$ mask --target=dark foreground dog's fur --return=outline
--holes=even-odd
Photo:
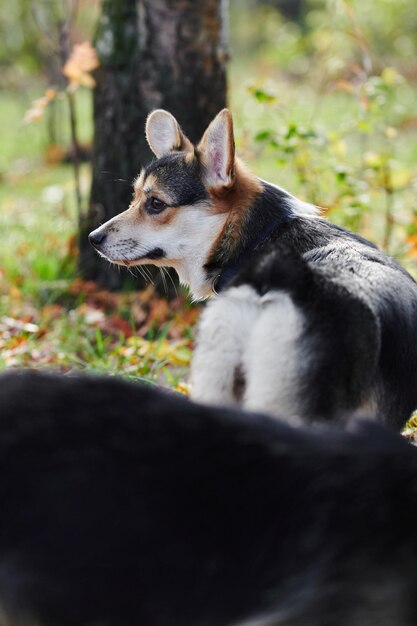
[[[10,625],[221,626],[242,624],[300,626],[409,626],[417,624],[417,452],[399,437],[371,424],[363,424],[354,432],[297,430],[276,420],[235,411],[203,407],[151,389],[113,379],[61,378],[29,373],[0,376],[0,623]]]

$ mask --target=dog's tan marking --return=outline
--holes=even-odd
[[[214,209],[216,213],[235,213],[240,214],[251,207],[257,195],[262,192],[263,186],[261,182],[244,164],[240,159],[236,158],[233,167],[234,172],[233,181],[230,186],[209,188],[208,191]]]
[[[143,182],[143,190],[145,194],[149,194],[153,189],[158,187],[159,183],[159,182],[155,174],[151,173],[146,178]]]
[[[139,208],[139,212],[147,216],[144,206],[147,198],[151,196],[155,196],[162,201],[169,207],[175,202],[172,197],[166,193],[165,189],[161,186],[160,182],[155,174],[152,173],[143,181],[144,176],[140,176],[135,186],[134,202]]]
[[[194,145],[192,150],[188,150],[185,152],[185,156],[184,158],[185,164],[189,166],[190,165],[195,161],[197,157],[196,152],[196,148],[195,150]]]
[[[234,168],[234,182],[232,187],[209,190],[213,212],[219,214],[227,213],[228,217],[222,230],[214,241],[210,251],[209,259],[216,250],[216,253],[222,252],[220,258],[227,260],[232,256],[236,247],[240,245],[249,213],[257,195],[262,192],[263,188],[262,184],[258,178],[248,170],[240,160],[236,158]]]
[[[140,191],[142,187],[144,182],[145,172],[145,168],[142,168],[140,172],[136,178],[135,179],[133,183],[134,192]]]

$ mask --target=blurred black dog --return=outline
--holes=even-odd
[[[99,626],[268,626],[409,626],[417,624],[417,452],[399,436],[371,423],[362,423],[351,432],[327,428],[298,430],[271,418],[236,411],[199,406],[184,399],[116,379],[50,376],[33,372],[0,376],[0,621],[2,625]]]

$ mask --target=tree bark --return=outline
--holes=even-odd
[[[119,288],[127,276],[126,272],[119,272],[97,257],[87,240],[88,232],[128,207],[132,193],[131,182],[142,166],[152,158],[144,134],[145,121],[149,112],[156,108],[165,108],[174,115],[192,141],[198,140],[213,117],[225,106],[227,49],[226,24],[227,0],[104,0],[95,43],[101,64],[96,76],[97,85],[94,94],[93,179],[88,213],[80,226],[80,251],[79,264],[82,276],[97,280],[107,288]]]

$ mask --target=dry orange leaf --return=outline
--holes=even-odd
[[[58,163],[62,163],[65,157],[66,152],[63,146],[56,144],[49,144],[45,150],[44,158],[46,163],[50,165],[56,164]]]
[[[417,258],[417,232],[408,235],[407,238],[407,242],[410,246],[407,252],[406,251],[407,256],[413,258]]]
[[[69,58],[65,64],[63,70],[63,72],[72,87],[84,86],[89,87],[95,87],[95,81],[90,73],[99,66],[99,62],[95,47],[94,49],[88,41],[83,43],[74,45],[73,49]]]
[[[352,92],[354,91],[354,87],[352,83],[344,79],[341,79],[336,82],[334,86],[337,90],[351,93]]]
[[[26,112],[24,116],[23,123],[30,123],[42,119],[44,115],[45,110],[50,101],[54,99],[57,95],[57,90],[53,87],[49,87],[45,92],[44,96],[34,101],[31,106]]]

